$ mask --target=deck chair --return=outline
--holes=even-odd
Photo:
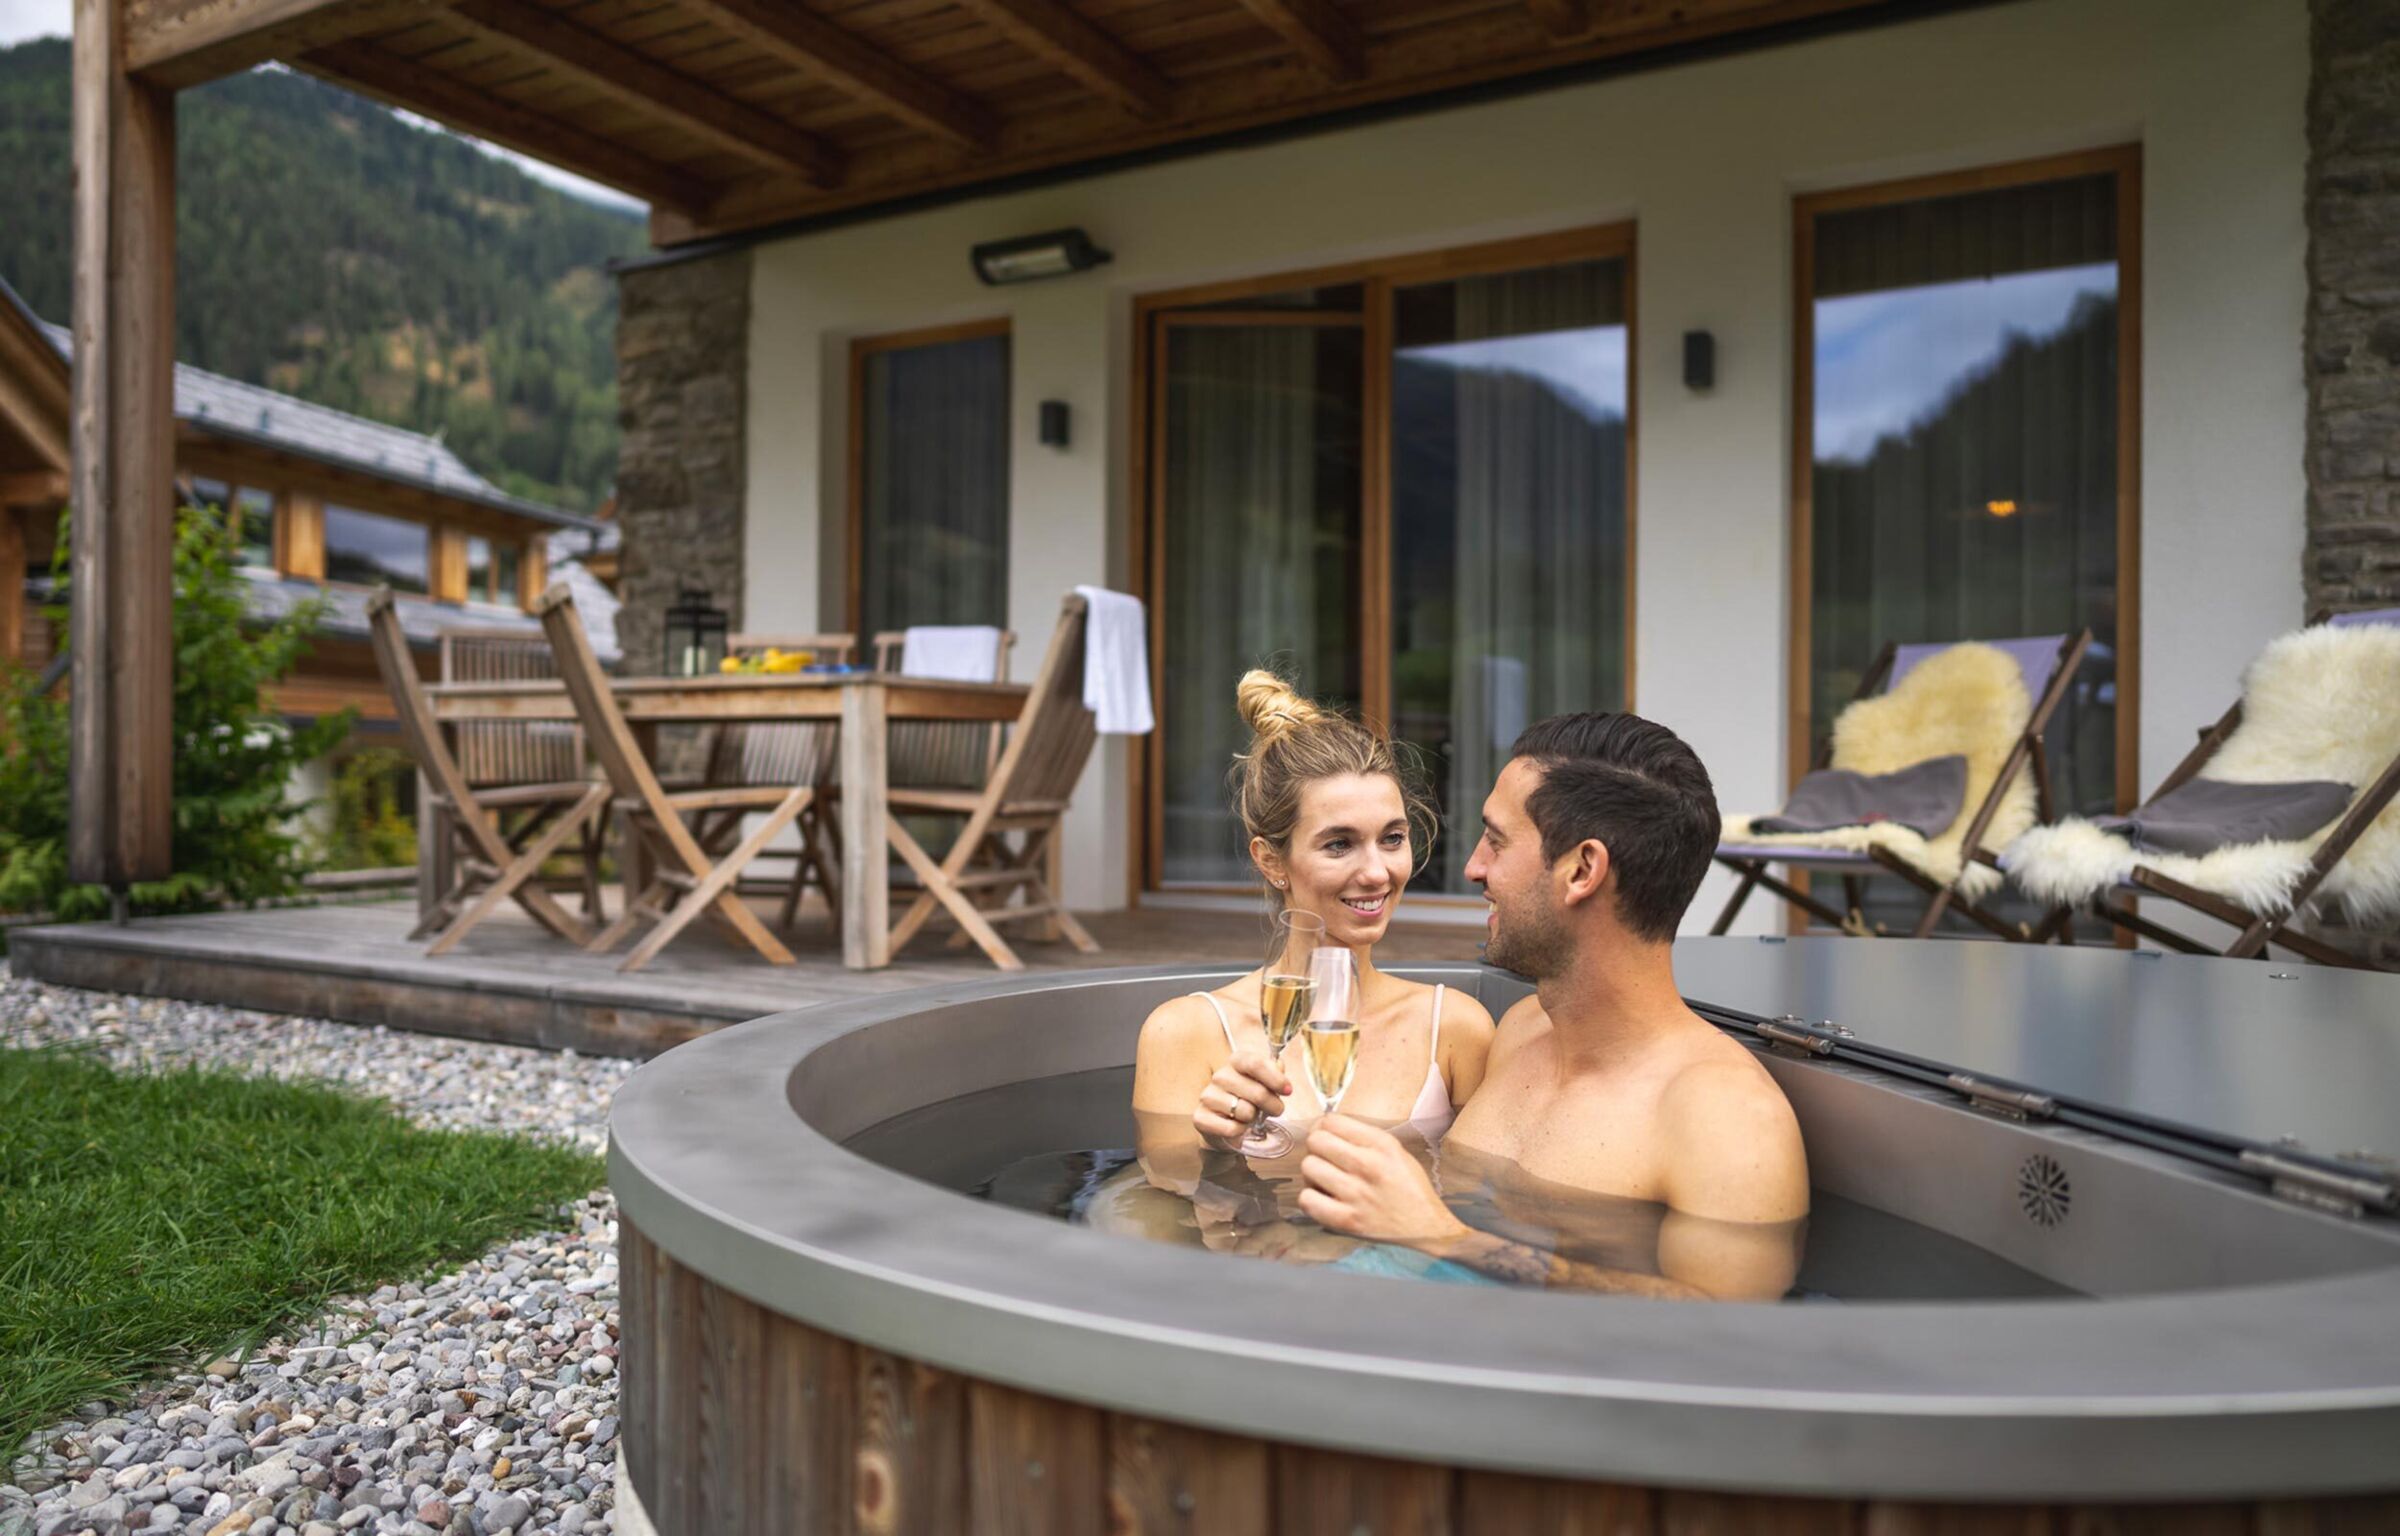
[[[2400,910],[2400,731],[2389,701],[2400,696],[2400,608],[2336,615],[2320,612],[2302,630],[2273,641],[2247,669],[2243,696],[2200,734],[2194,748],[2153,790],[2141,809],[2202,777],[2249,783],[2334,780],[2356,786],[2346,808],[2305,836],[2245,842],[2192,855],[2140,852],[2111,830],[2079,818],[2028,832],[1994,861],[2026,892],[2055,905],[2036,936],[2072,944],[2074,910],[2079,906],[2108,925],[2181,952],[2253,959],[2276,945],[2317,963],[2379,970],[2377,963],[2337,948],[2295,927],[2321,901],[2341,902],[2372,919]],[[2231,926],[2236,934],[2221,950],[2140,914],[2133,902],[2142,896],[2165,899]],[[2367,630],[2391,633],[2390,641],[2359,644],[2342,635]]]
[[[735,887],[739,874],[817,798],[814,784],[706,787],[669,793],[637,743],[594,653],[567,585],[559,582],[547,590],[535,606],[575,709],[615,798],[615,807],[650,856],[651,875],[641,892],[629,892],[619,917],[585,946],[593,952],[607,953],[645,922],[651,929],[618,968],[625,973],[643,968],[692,921],[706,913],[776,965],[793,964],[793,956],[743,903]],[[764,812],[756,828],[734,840],[751,812]],[[712,842],[704,844],[694,831],[712,831]]]
[[[980,788],[988,781],[1006,739],[1004,723],[904,721],[892,723],[887,750],[889,783],[896,786],[943,788]],[[874,670],[881,672],[906,673],[906,631],[883,631],[871,637]],[[1012,631],[1002,630],[989,681],[1005,680],[1016,637]]]
[[[1754,890],[1761,887],[1820,920],[1851,934],[1872,934],[1862,911],[1866,877],[1893,876],[1915,887],[1926,900],[1910,934],[1923,939],[1953,910],[2001,938],[2022,940],[2031,936],[2023,924],[2012,924],[1982,906],[1978,898],[2000,885],[1998,873],[1973,857],[1998,823],[2004,837],[2016,834],[2003,812],[2014,801],[2013,817],[2025,816],[2020,777],[2031,773],[2033,820],[2048,821],[2055,813],[2045,748],[2045,730],[2071,687],[2091,638],[2087,629],[2070,635],[1984,641],[2015,661],[2030,708],[1982,797],[1959,812],[1966,819],[1953,868],[1924,865],[1863,832],[1849,846],[1807,846],[1747,832],[1748,818],[1732,819],[1714,858],[1740,880],[1710,932],[1724,935]],[[1849,707],[1892,692],[1902,681],[1961,642],[1886,644],[1862,678]],[[1840,875],[1847,909],[1842,911],[1770,872],[1774,864]],[[1815,755],[1814,768],[1833,766],[1834,738],[1830,733]]]
[[[836,761],[839,729],[831,723],[792,721],[729,724],[716,729],[705,756],[704,782],[711,787],[816,785],[820,795],[794,820],[798,838],[789,879],[781,882],[782,900],[776,926],[788,932],[793,926],[804,890],[812,883],[824,893],[838,936],[840,917],[838,894],[838,836],[830,819],[831,787]],[[856,649],[855,637],[846,633],[786,633],[738,632],[728,637],[727,654],[740,655],[773,649],[812,652],[817,661],[848,665]],[[699,830],[714,833],[714,825]]]
[[[475,721],[457,723],[452,732],[456,760],[469,785],[479,789],[587,780],[589,776],[582,732],[576,725],[558,722]],[[438,677],[443,682],[554,680],[558,674],[549,645],[539,631],[465,626],[442,629],[437,639]],[[586,920],[597,920],[601,910],[600,883],[605,817],[589,819],[579,838],[579,868],[583,913]]]
[[[427,830],[451,843],[447,889],[410,934],[412,940],[434,934],[427,955],[443,955],[507,901],[513,901],[550,931],[580,946],[590,940],[591,930],[560,907],[539,880],[544,864],[580,835],[588,858],[589,830],[607,806],[608,787],[575,772],[553,781],[476,786],[461,768],[432,713],[388,588],[371,594],[367,606],[371,650],[395,705],[405,743],[429,789]]]
[[[1022,962],[997,930],[999,924],[1035,919],[1054,925],[1081,953],[1098,953],[1100,948],[1060,902],[1051,884],[1050,861],[1072,793],[1096,741],[1095,717],[1082,701],[1088,602],[1078,594],[1067,596],[1041,668],[988,781],[980,790],[895,786],[888,792],[887,839],[922,884],[922,889],[892,930],[889,949],[894,956],[939,912],[946,913],[1000,970],[1022,970]],[[962,817],[964,826],[938,863],[903,823],[903,817],[925,814]],[[1027,899],[1021,905],[1007,905],[1019,893]],[[1010,845],[1009,834],[1022,834],[1022,842]]]

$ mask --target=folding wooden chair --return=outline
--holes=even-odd
[[[980,788],[987,783],[999,759],[1005,737],[1004,723],[904,721],[891,724],[887,748],[889,782],[896,786],[940,788]],[[877,672],[898,673],[904,670],[906,631],[881,631],[872,637],[873,666]],[[991,680],[1005,680],[1016,637],[1011,630],[1000,632]]]
[[[589,779],[581,727],[563,722],[475,721],[458,723],[451,729],[457,762],[469,785],[479,790]],[[548,642],[538,631],[465,626],[442,629],[438,637],[438,677],[443,682],[554,680],[559,675]],[[606,818],[593,817],[585,825],[579,844],[583,917],[596,922],[601,912],[600,878]]]
[[[616,798],[614,804],[650,856],[651,875],[642,891],[629,894],[620,916],[586,946],[594,952],[608,952],[644,921],[654,926],[618,969],[631,972],[644,966],[696,918],[709,913],[774,964],[791,965],[794,957],[741,901],[735,886],[741,871],[817,798],[814,784],[714,787],[668,792],[634,737],[595,656],[567,585],[559,582],[535,605],[577,714]],[[728,849],[722,845],[751,812],[765,812],[758,826]],[[707,845],[694,832],[710,833]]]
[[[513,900],[547,928],[579,946],[590,940],[590,929],[561,908],[539,881],[543,865],[582,831],[588,856],[588,829],[607,805],[608,787],[575,773],[554,781],[476,787],[462,770],[431,711],[389,590],[377,590],[367,601],[371,648],[398,715],[405,742],[429,788],[429,833],[453,842],[448,888],[409,935],[413,940],[438,931],[426,954],[443,955],[504,902]]]
[[[1096,740],[1094,715],[1082,702],[1088,604],[1080,595],[1069,595],[1029,696],[985,786],[978,790],[894,786],[888,794],[887,837],[924,887],[892,930],[890,948],[895,956],[939,910],[947,913],[1001,970],[1022,970],[1022,963],[995,925],[1037,918],[1054,925],[1083,954],[1100,952],[1088,932],[1066,911],[1051,884],[1051,858],[1071,796]],[[938,864],[903,824],[903,815],[932,813],[964,817],[959,834]],[[1024,836],[1013,848],[1006,839],[1013,832]],[[1006,904],[1022,892],[1024,905]]]
[[[2105,892],[2091,900],[2090,913],[2114,927],[2184,953],[2243,958],[2264,958],[2270,945],[2278,945],[2313,962],[2350,968],[2385,969],[2374,962],[2339,949],[2292,927],[2315,893],[2353,845],[2400,795],[2400,754],[2354,800],[2318,848],[2280,911],[2257,914],[2222,896],[2136,863],[2118,900]],[[2131,899],[2138,895],[2158,896],[2220,921],[2239,931],[2221,951],[2140,914]],[[2155,787],[2145,806],[2196,778],[2243,721],[2243,703],[2238,697],[2221,718],[2201,730],[2194,749]],[[2400,608],[2337,614],[2322,610],[2311,616],[2309,626],[2400,625]],[[2052,911],[2034,935],[2040,941],[2075,942],[2071,908],[2061,906]]]
[[[813,883],[824,892],[838,937],[840,923],[838,834],[828,814],[833,801],[831,786],[838,743],[838,728],[830,723],[792,721],[731,724],[717,730],[706,754],[705,783],[710,787],[816,785],[820,794],[796,819],[798,838],[790,879],[785,883],[777,927],[790,931],[805,887]],[[812,653],[819,663],[848,664],[856,650],[856,637],[846,633],[817,634],[738,632],[728,637],[727,654],[741,655],[774,649]]]
[[[1911,937],[1930,937],[1944,914],[1953,909],[1999,937],[2021,941],[2031,936],[2022,925],[2011,924],[1962,895],[1956,883],[1943,884],[1881,845],[1860,851],[1729,842],[1718,849],[1715,860],[1741,878],[1710,932],[1724,935],[1755,888],[1762,888],[1843,932],[1870,933],[1862,912],[1865,878],[1886,874],[1906,881],[1928,898]],[[2044,741],[2047,725],[2067,694],[2091,640],[2089,629],[2067,635],[1989,641],[2015,658],[2034,704],[2002,767],[1971,818],[1964,837],[1962,859],[1976,860],[1985,834],[2016,777],[2030,767],[2036,788],[2037,820],[2047,822],[2056,815]],[[1852,703],[1888,691],[1920,663],[1962,641],[1885,645],[1860,682]],[[1769,872],[1774,864],[1840,874],[1847,911],[1838,910]],[[1833,745],[1830,733],[1820,745],[1812,767],[1830,767]]]

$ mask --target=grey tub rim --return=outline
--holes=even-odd
[[[935,1048],[992,1025],[978,1006],[1041,997],[1047,1020],[1005,1035],[1019,1077],[1122,1064],[1131,1051],[1093,1060],[1063,1003],[1221,981],[1238,967],[1161,966],[1010,977],[840,1002],[765,1017],[679,1046],[635,1073],[613,1104],[608,1172],[622,1215],[676,1263],[777,1313],[873,1347],[1031,1392],[1258,1437],[1423,1461],[1571,1478],[1803,1495],[2022,1501],[2246,1498],[2387,1491],[2400,1481],[2400,1266],[2293,1282],[2121,1299],[1803,1307],[1665,1302],[1420,1285],[1253,1263],[1049,1223],[911,1179],[847,1151],[793,1107],[807,1097],[831,1120],[846,1085],[809,1079],[810,1059],[860,1032],[898,1023],[910,1031],[910,1084],[854,1085],[844,1137],[901,1108],[951,1097]],[[1473,985],[1483,968],[1424,966],[1399,972]]]

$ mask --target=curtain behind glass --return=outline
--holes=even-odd
[[[1425,285],[1398,293],[1393,393],[1395,730],[1431,756],[1445,831],[1433,863],[1445,890],[1462,891],[1479,808],[1517,734],[1533,720],[1569,710],[1615,710],[1623,704],[1626,570],[1626,374],[1622,263],[1601,261]]]
[[[1338,705],[1355,697],[1360,337],[1356,328],[1288,325],[1169,325],[1161,331],[1167,357],[1164,419],[1165,661],[1160,709],[1164,771],[1163,877],[1178,884],[1249,880],[1252,870],[1226,794],[1226,772],[1248,737],[1235,708],[1234,688],[1244,669],[1274,663],[1310,696]]]
[[[862,566],[861,621],[863,635],[920,624],[1006,624],[1009,446],[1009,337],[998,335],[876,351],[864,359],[862,399]]]
[[[2100,648],[2049,731],[2054,782],[2063,810],[2093,812],[2113,808],[2117,545],[2117,293],[2115,180],[2104,176],[1822,215],[1815,220],[1811,704],[1820,739],[1883,643],[2003,638],[2092,628]]]

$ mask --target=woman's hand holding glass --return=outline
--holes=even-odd
[[[1253,1129],[1285,1109],[1285,1096],[1293,1092],[1293,1084],[1281,1068],[1258,1051],[1238,1051],[1230,1061],[1217,1069],[1200,1095],[1192,1123],[1203,1140],[1223,1150],[1243,1151]]]

